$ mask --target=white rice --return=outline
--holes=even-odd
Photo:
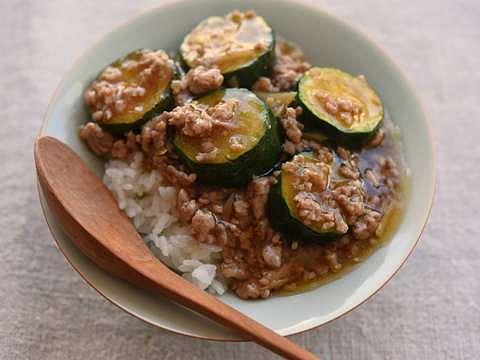
[[[216,265],[221,257],[221,248],[197,242],[191,235],[188,228],[179,224],[176,214],[175,206],[177,191],[174,187],[165,185],[159,172],[155,171],[147,172],[142,169],[142,154],[138,151],[130,162],[115,160],[108,161],[105,166],[104,182],[116,199],[120,208],[132,219],[134,225],[155,256],[167,265],[182,275],[186,279],[202,289],[206,289],[213,293],[222,294],[226,291],[226,286],[218,274]]]

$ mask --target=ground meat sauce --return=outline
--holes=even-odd
[[[275,49],[276,60],[271,78],[261,76],[253,86],[253,90],[260,91],[270,92],[287,91],[293,89],[299,79],[311,66],[305,59],[302,51],[297,47],[290,43],[283,41],[279,41]]]
[[[194,97],[220,88],[223,83],[224,78],[220,71],[217,67],[212,67],[208,68],[204,66],[197,66],[197,67],[190,69],[181,80],[172,80],[171,89],[177,105],[184,105]]]
[[[93,113],[93,120],[82,127],[80,136],[95,154],[102,156],[124,159],[141,150],[145,169],[159,169],[168,183],[178,188],[176,204],[179,219],[188,227],[197,241],[220,246],[224,254],[218,268],[233,291],[240,297],[246,299],[267,298],[275,291],[297,291],[328,280],[347,270],[360,261],[380,245],[400,212],[403,173],[392,134],[392,126],[388,121],[360,151],[352,151],[342,147],[331,147],[303,137],[303,125],[296,119],[301,113],[301,108],[287,107],[278,116],[286,137],[282,150],[289,156],[306,149],[314,152],[319,162],[306,164],[298,155],[283,164],[281,169],[295,175],[295,206],[303,222],[325,230],[333,229],[343,235],[337,240],[328,244],[289,242],[271,228],[266,215],[266,207],[269,191],[276,182],[280,171],[254,179],[247,187],[239,189],[206,187],[196,182],[196,175],[188,172],[175,155],[167,138],[168,127],[174,127],[186,136],[201,139],[203,152],[198,154],[198,162],[215,156],[217,150],[209,140],[213,133],[235,127],[238,105],[235,101],[225,101],[208,108],[189,101],[193,95],[199,95],[218,88],[222,85],[223,77],[218,68],[201,65],[190,70],[182,79],[172,81],[171,88],[178,106],[152,119],[136,134],[129,132],[119,139],[104,131],[95,121],[121,109],[121,101],[128,101],[129,97],[141,96],[141,89],[133,89],[126,95],[124,89],[120,98],[116,89],[111,100],[105,81],[119,74],[109,70],[85,94],[87,104],[101,113]],[[299,78],[310,66],[296,47],[281,42],[277,45],[275,66],[271,77],[261,77],[252,88],[258,90],[272,92],[292,90]],[[331,99],[319,93],[323,100],[331,105],[331,112],[339,114],[347,122],[354,118],[356,111],[355,105],[339,99]],[[233,149],[242,150],[242,145],[233,136],[229,141]],[[150,62],[146,66],[154,71],[158,59],[144,59]]]

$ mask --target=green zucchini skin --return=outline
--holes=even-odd
[[[302,108],[302,113],[298,119],[305,126],[304,131],[306,133],[320,133],[326,136],[331,140],[340,145],[351,148],[356,148],[360,147],[371,138],[382,125],[383,120],[379,122],[377,126],[373,130],[365,132],[346,133],[341,131],[326,121],[319,121],[317,116],[310,111],[308,107],[303,104],[298,92],[297,93],[296,101]]]
[[[223,84],[225,87],[240,88],[250,88],[260,77],[271,75],[275,61],[275,35],[272,30],[272,42],[267,51],[255,60],[252,62],[236,70],[223,74],[224,78]],[[182,56],[182,63],[188,70],[189,68]]]
[[[135,133],[139,133],[143,125],[150,120],[156,116],[161,114],[162,112],[171,110],[174,105],[174,99],[172,93],[168,88],[164,93],[160,101],[150,110],[146,113],[138,120],[132,123],[124,124],[119,123],[115,124],[105,124],[99,123],[100,126],[106,131],[115,135],[121,135],[131,131]]]
[[[176,69],[174,77],[175,80],[179,80],[183,79],[187,72],[189,68],[188,67],[182,56],[181,51],[177,51],[173,59],[175,64],[175,69]]]
[[[309,89],[302,88],[302,82],[308,82],[310,72],[317,70],[331,71],[335,71],[339,74],[338,76],[352,77],[352,76],[337,69],[323,68],[312,68],[301,77],[297,83],[297,95],[296,100],[303,110],[302,114],[299,119],[305,125],[305,132],[317,133],[319,132],[325,135],[335,142],[348,147],[356,147],[360,146],[372,136],[382,125],[384,113],[382,108],[380,117],[374,127],[351,129],[342,128],[342,126],[333,124],[328,118],[328,115],[323,116],[317,112],[317,114],[314,113],[315,109],[311,109],[309,103],[305,94]],[[378,97],[372,88],[366,85],[366,89]]]
[[[304,242],[320,242],[327,243],[338,239],[342,235],[332,232],[321,233],[317,232],[303,224],[302,222],[292,215],[288,206],[282,195],[282,176],[280,175],[275,185],[270,189],[267,205],[267,216],[272,227],[275,230],[282,234],[284,238],[291,242],[295,241]]]
[[[134,121],[122,123],[114,123],[96,122],[100,127],[111,134],[120,136],[130,131],[136,132],[136,133],[140,132],[143,125],[154,117],[162,113],[162,112],[171,110],[174,105],[174,98],[171,92],[170,87],[171,80],[178,77],[178,70],[176,66],[169,83],[163,92],[158,102],[149,110],[143,114],[139,114],[139,118]],[[109,66],[118,67],[125,61],[132,57],[142,53],[152,51],[148,49],[137,49],[112,62]],[[97,79],[99,78],[105,69],[104,69],[97,75]],[[87,105],[86,108],[87,112],[91,112]]]
[[[218,164],[198,163],[189,158],[176,143],[174,138],[173,146],[176,153],[189,170],[197,174],[197,178],[200,183],[213,186],[236,187],[241,187],[246,185],[256,176],[262,175],[270,171],[276,163],[281,153],[281,148],[283,139],[276,119],[267,105],[260,99],[263,104],[266,112],[265,121],[265,132],[261,140],[252,149],[233,160],[223,163]],[[249,91],[245,89],[228,89],[225,91]]]
[[[275,46],[276,42],[275,38],[275,34],[272,29],[272,41],[267,51],[251,63],[231,72],[223,74],[224,78],[224,85],[229,87],[250,88],[260,77],[271,75],[275,61]]]
[[[303,134],[303,138],[307,140],[313,140],[317,142],[318,143],[325,143],[328,138],[326,135],[318,131],[312,131],[312,129],[307,129],[307,131],[306,132],[304,128]]]
[[[249,88],[262,76],[269,76],[272,72],[275,60],[275,56],[276,36],[274,31],[263,18],[259,16],[255,16],[253,26],[257,26],[253,32],[250,28],[250,36],[264,36],[266,49],[262,50],[261,54],[255,54],[254,58],[245,62],[237,64],[231,69],[227,67],[220,67],[224,78],[223,87]],[[183,63],[189,68],[194,67],[196,63],[189,54],[188,43],[190,36],[197,31],[201,31],[209,26],[211,21],[216,22],[218,17],[213,16],[205,19],[201,22],[189,33],[185,36],[180,47],[179,53]],[[228,18],[228,14],[225,16]]]

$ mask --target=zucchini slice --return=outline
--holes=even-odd
[[[255,91],[255,94],[264,101],[270,108],[275,116],[280,116],[284,109],[294,103],[296,98],[296,92],[277,92],[279,93]]]
[[[353,140],[364,140],[373,134],[379,127],[383,118],[383,108],[380,98],[362,77],[354,77],[337,69],[314,67],[306,72],[299,81],[297,100],[304,110],[301,120],[305,123],[306,128],[316,129],[324,133],[333,139],[348,143]]]
[[[273,66],[274,59],[275,37],[273,31],[263,18],[250,11],[243,13],[236,11],[222,17],[214,16],[206,19],[199,23],[184,39],[180,49],[183,60],[187,66],[191,68],[201,65],[208,67],[217,66],[224,76],[224,83],[232,87],[249,87],[261,76],[269,75]]]
[[[253,176],[265,174],[273,167],[279,157],[281,150],[281,141],[277,121],[266,104],[253,93],[245,89],[220,89],[196,100],[198,104],[213,106],[222,101],[233,99],[239,102],[237,126],[224,132],[215,134],[208,138],[218,150],[217,154],[214,158],[200,162],[196,160],[198,155],[201,151],[201,145],[202,139],[187,137],[179,131],[175,132],[173,140],[174,148],[181,159],[189,169],[197,174],[199,182],[211,185],[235,187],[243,186],[251,181]],[[244,147],[241,151],[231,149],[230,142],[233,137],[240,140]]]
[[[140,129],[142,125],[153,117],[170,108],[173,103],[173,99],[170,90],[170,83],[175,73],[174,63],[162,49],[154,51],[143,49],[135,51],[116,61],[103,70],[86,91],[85,98],[93,119],[103,128],[108,131],[117,134]]]
[[[321,143],[325,142],[328,138],[327,136],[320,132],[316,131],[304,131],[302,137],[307,140],[311,140]]]
[[[299,192],[294,185],[296,180],[296,176],[290,172],[285,170],[285,166],[283,166],[280,175],[276,184],[270,191],[267,205],[267,214],[270,222],[273,228],[281,233],[287,239],[291,241],[329,241],[337,239],[345,233],[340,232],[334,227],[324,228],[320,225],[315,223],[305,224],[300,217],[294,199]],[[321,163],[314,153],[310,152],[303,152],[296,155],[291,161],[297,161],[300,156],[304,164],[308,164],[320,166],[328,173],[327,191],[335,168],[333,163]],[[321,204],[321,200],[317,200]]]

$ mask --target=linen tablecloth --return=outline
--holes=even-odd
[[[438,179],[436,199],[430,221],[415,252],[398,275],[377,295],[358,309],[326,326],[293,337],[294,341],[327,359],[480,359],[480,228],[479,224],[480,180],[480,1],[418,0],[414,2],[375,0],[357,1],[329,0],[321,2],[325,9],[355,24],[386,49],[412,80],[430,115],[437,144]],[[92,0],[74,1],[1,0],[0,8],[2,26],[0,33],[0,359],[271,359],[275,356],[252,343],[216,343],[187,338],[154,328],[114,307],[83,282],[55,247],[41,214],[35,184],[32,144],[50,97],[62,75],[80,52],[117,23],[144,9],[154,5],[154,1],[96,1]]]

